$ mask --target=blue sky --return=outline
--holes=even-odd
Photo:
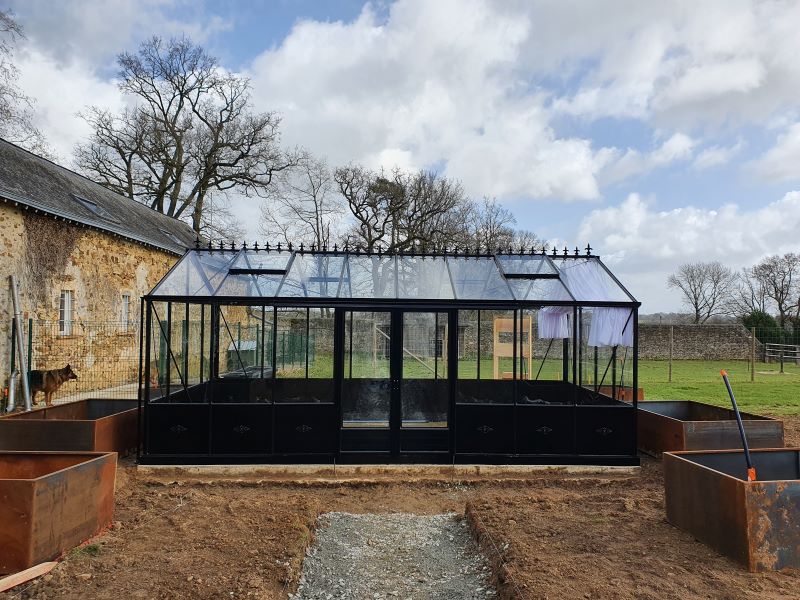
[[[254,109],[279,111],[284,144],[302,146],[335,166],[353,161],[373,167],[434,168],[461,181],[472,196],[494,196],[515,213],[519,224],[553,243],[594,247],[643,302],[645,312],[679,309],[680,299],[665,287],[666,277],[684,261],[720,260],[738,270],[769,254],[800,250],[800,60],[800,3],[784,1],[711,0],[650,3],[628,0],[542,2],[471,0],[401,0],[386,2],[125,0],[93,1],[0,0],[13,10],[28,36],[18,52],[23,87],[37,99],[36,118],[64,163],[69,164],[72,147],[88,133],[76,113],[91,104],[117,110],[127,102],[114,85],[114,56],[151,35],[188,35],[208,48],[226,69],[251,77]],[[234,199],[233,207],[253,238],[257,235],[258,202]]]

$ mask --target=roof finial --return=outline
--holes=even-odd
[[[247,246],[246,241],[247,240],[243,241],[242,248],[243,250],[247,250]]]
[[[199,236],[196,236],[194,244],[195,244],[195,249],[199,249],[200,245],[200,241]]]
[[[568,256],[568,248],[565,246],[563,250],[563,256]]]
[[[576,246],[574,250],[574,255],[577,256],[579,255],[579,250],[577,246]]]
[[[592,249],[589,243],[587,243],[586,250],[586,254],[587,256],[591,256],[591,253]]]
[[[277,247],[277,251],[280,252],[282,251],[282,243],[280,242],[278,242]]]
[[[336,242],[333,247],[333,251],[335,254],[338,250],[338,245]]]
[[[265,245],[265,248],[268,253],[270,250],[270,243],[267,241]]]
[[[254,247],[255,251],[257,251],[259,250],[259,246],[257,241],[254,242]]]
[[[212,242],[210,238],[208,241],[208,250],[212,250]]]
[[[219,243],[219,249],[222,250],[224,249],[224,244],[223,240],[220,240]]]
[[[291,253],[292,249],[292,244],[293,243],[289,242],[287,244],[287,248]]]
[[[231,250],[235,250],[235,241],[233,240],[230,241],[230,246]]]

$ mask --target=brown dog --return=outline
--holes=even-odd
[[[69,364],[62,369],[46,370],[32,370],[29,377],[31,398],[32,403],[36,404],[36,394],[41,391],[45,393],[45,400],[46,406],[51,406],[53,394],[67,381],[73,379],[77,380],[77,376],[73,371]]]

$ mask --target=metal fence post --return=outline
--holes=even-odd
[[[674,326],[670,324],[669,335],[669,355],[668,378],[668,383],[672,383],[673,361],[674,331]]]
[[[28,325],[28,336],[27,343],[28,341],[27,354],[27,361],[28,371],[33,370],[32,355],[33,326],[33,318],[29,318]],[[29,377],[29,374],[26,374],[26,377]]]
[[[752,326],[751,331],[751,351],[750,355],[751,369],[751,382],[754,382],[755,378],[755,365],[756,343],[756,328]]]

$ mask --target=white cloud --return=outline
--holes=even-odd
[[[573,137],[558,137],[552,128],[545,95],[522,84],[516,69],[522,47],[530,33],[529,19],[523,14],[505,14],[482,0],[429,2],[412,0],[393,3],[385,23],[367,6],[353,23],[298,22],[281,45],[260,55],[250,67],[256,97],[262,109],[277,108],[284,116],[282,133],[289,144],[300,144],[328,157],[333,164],[359,160],[373,166],[390,159],[410,168],[443,164],[447,175],[461,179],[472,194],[511,198],[523,196],[592,199],[600,197],[596,177],[605,159],[605,150],[596,151],[589,140]]]
[[[729,162],[740,153],[744,146],[742,139],[732,146],[713,146],[705,148],[698,154],[692,164],[692,167],[696,170],[703,170],[722,165]]]
[[[691,158],[695,143],[690,137],[682,133],[675,133],[658,147],[648,153],[642,153],[638,150],[629,148],[624,154],[617,151],[610,158],[606,167],[601,173],[601,182],[605,185],[616,183],[629,178],[646,174],[657,168],[664,167],[674,162],[685,161]]]
[[[7,0],[6,4],[15,14],[31,44],[61,64],[67,64],[74,59],[90,62],[95,67],[111,67],[115,56],[122,51],[133,50],[142,39],[155,35],[167,37],[185,34],[201,44],[216,33],[231,28],[231,21],[206,13],[202,4],[193,0],[74,0],[53,2],[48,0]],[[181,18],[175,18],[170,14],[179,14]]]
[[[25,93],[36,99],[34,110],[36,124],[43,132],[61,162],[68,165],[75,143],[92,132],[86,123],[77,116],[78,112],[83,111],[90,102],[117,112],[123,105],[122,96],[114,82],[104,81],[96,76],[90,66],[79,60],[72,61],[70,65],[58,65],[55,60],[33,49],[23,54],[19,63],[21,75],[20,84]]]
[[[795,181],[800,180],[800,123],[794,123],[783,134],[779,135],[774,146],[750,165],[763,178],[774,181]]]
[[[732,203],[711,209],[690,206],[664,211],[653,210],[653,202],[633,193],[619,205],[593,211],[583,220],[579,229],[579,239],[589,241],[622,278],[628,288],[643,304],[643,312],[675,310],[681,299],[666,288],[666,279],[680,264],[690,261],[709,261],[718,260],[735,269],[754,264],[764,256],[800,250],[800,239],[796,236],[800,228],[800,191],[793,191],[761,208],[744,211]]]

